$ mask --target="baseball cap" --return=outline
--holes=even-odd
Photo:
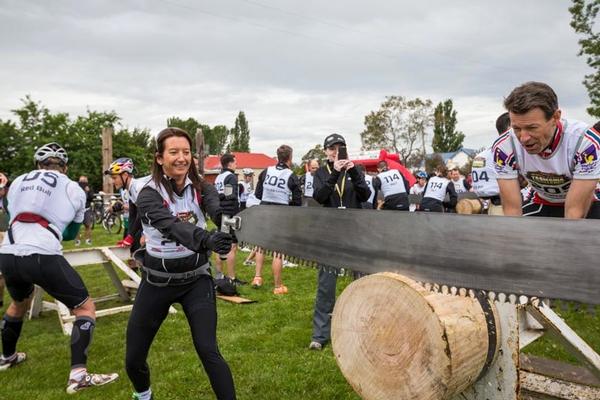
[[[325,138],[323,148],[327,148],[335,144],[341,144],[345,145],[346,144],[345,139],[341,135],[334,133],[329,135]]]

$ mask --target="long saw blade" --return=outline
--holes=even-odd
[[[599,223],[593,220],[572,220],[545,218],[528,218],[364,210],[299,207],[262,206],[247,208],[240,215],[241,225],[236,234],[240,241],[253,244],[300,259],[330,266],[343,267],[366,273],[389,271],[403,274],[418,281],[542,298],[571,300],[589,304],[600,304]]]

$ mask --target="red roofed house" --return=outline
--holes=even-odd
[[[245,168],[251,168],[254,172],[254,188],[259,175],[264,169],[277,164],[277,160],[266,155],[267,154],[258,153],[232,152],[235,157],[237,164],[236,172],[240,181],[243,179],[242,170]],[[220,155],[210,155],[204,159],[205,180],[213,184],[217,175],[221,172]]]

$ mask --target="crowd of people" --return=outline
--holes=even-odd
[[[153,399],[147,356],[153,341],[172,304],[181,304],[192,334],[194,346],[218,399],[236,399],[233,374],[218,349],[216,334],[217,315],[214,278],[227,280],[232,286],[247,284],[235,272],[236,233],[220,229],[208,231],[207,224],[209,217],[219,229],[225,217],[234,216],[246,208],[263,204],[281,206],[316,206],[340,209],[377,209],[402,212],[456,212],[460,196],[472,192],[481,206],[479,212],[494,215],[600,218],[600,199],[597,190],[600,173],[600,127],[562,118],[556,94],[547,84],[528,82],[514,89],[504,102],[507,111],[496,120],[498,136],[490,137],[491,146],[475,157],[469,176],[461,176],[459,170],[442,165],[430,174],[415,171],[416,184],[409,186],[410,178],[381,160],[376,171],[370,171],[348,159],[345,137],[334,133],[325,137],[323,144],[326,160],[321,164],[315,159],[307,163],[305,176],[297,177],[292,170],[293,148],[283,144],[276,149],[277,164],[262,171],[254,188],[254,171],[243,169],[243,181],[238,181],[236,159],[231,153],[221,156],[222,170],[212,185],[203,179],[192,156],[192,141],[188,133],[179,128],[167,128],[158,133],[151,175],[135,178],[133,160],[125,158],[116,159],[106,171],[127,204],[128,230],[120,244],[131,247],[132,254],[142,263],[142,279],[127,326],[125,369],[134,389],[133,398],[143,400]],[[2,346],[0,372],[26,361],[26,353],[16,351],[24,319],[35,284],[41,286],[46,292],[69,307],[75,315],[71,340],[71,366],[66,391],[71,394],[92,386],[101,386],[117,379],[117,373],[97,374],[87,371],[87,355],[95,325],[95,306],[81,278],[62,255],[61,241],[78,240],[81,224],[86,227],[83,239],[90,240],[86,222],[92,193],[85,176],[74,182],[67,177],[68,155],[58,143],[50,143],[35,150],[35,169],[14,179],[7,192],[8,179],[0,173],[0,230],[7,231],[0,248],[0,302],[5,281],[12,300],[0,323]],[[319,265],[310,350],[320,350],[329,342],[339,265]],[[273,254],[273,295],[284,295],[289,292],[282,279],[283,254]],[[254,248],[255,275],[251,283],[256,288],[263,286],[264,249]]]

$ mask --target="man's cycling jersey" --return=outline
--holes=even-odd
[[[377,175],[381,185],[381,190],[385,199],[392,195],[405,194],[407,193],[407,189],[405,186],[403,177],[399,171],[395,169],[392,169],[382,172]]]
[[[562,119],[558,123],[554,138],[550,146],[539,154],[529,154],[520,143],[512,129],[500,136],[493,145],[494,164],[498,179],[517,179],[518,172],[524,176],[535,192],[533,202],[539,204],[563,205],[565,201],[572,179],[600,179],[600,133],[592,128],[586,129],[587,125],[579,121]]]
[[[34,214],[43,218],[50,223],[49,228],[52,232],[37,223],[13,222],[12,227],[12,235],[14,239],[14,244],[10,244],[9,235],[5,236],[3,244],[0,248],[0,253],[21,256],[25,256],[33,254],[56,255],[62,255],[62,245],[58,238],[62,238],[62,233],[71,222],[82,223],[84,218],[86,195],[78,183],[71,180],[65,175],[58,171],[38,169],[18,177],[12,184],[7,195],[8,201],[8,211],[11,217],[10,224],[20,214],[27,213]]]
[[[304,196],[306,197],[310,197],[312,198],[314,191],[314,176],[309,172],[308,171],[305,175],[304,188]]]
[[[454,186],[456,194],[462,193],[466,193],[468,192],[470,187],[468,187],[466,182],[464,178],[459,178],[457,181],[451,180],[451,182]]]
[[[441,202],[444,201],[449,184],[452,182],[447,178],[434,176],[430,178],[424,190],[423,195],[424,198],[432,198]]]
[[[494,159],[492,149],[490,148],[478,154],[473,161],[471,175],[473,184],[472,186],[475,193],[480,197],[491,197],[499,195],[499,189],[496,177],[496,172],[494,166]]]

